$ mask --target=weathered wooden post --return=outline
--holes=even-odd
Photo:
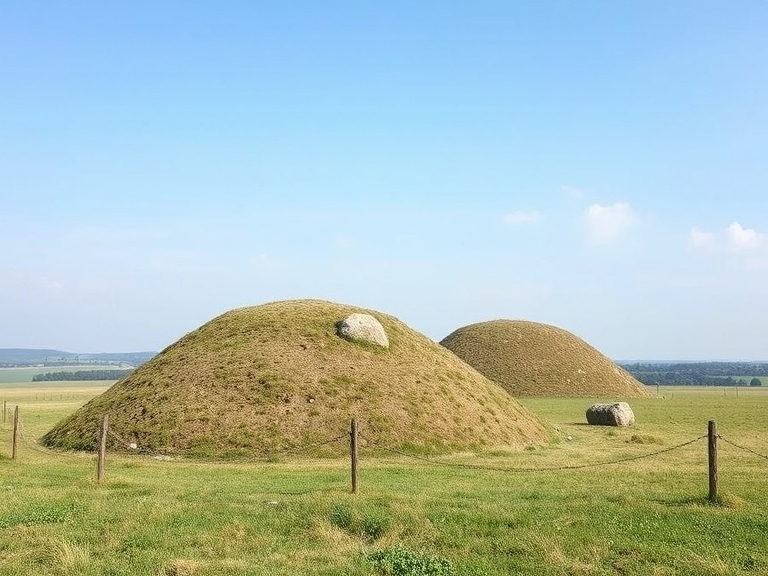
[[[105,474],[105,465],[106,443],[108,428],[108,415],[105,415],[102,424],[100,432],[100,439],[97,462],[97,483],[101,484],[104,480]]]
[[[17,456],[17,449],[19,429],[19,407],[18,405],[15,407],[14,416],[13,434],[12,441],[12,460],[16,460]]]
[[[709,485],[709,501],[713,502],[717,501],[718,482],[717,467],[717,428],[715,420],[710,420],[708,424],[708,451]]]
[[[352,493],[357,495],[358,491],[358,424],[356,419],[352,419],[351,423],[350,440],[351,466],[351,473]]]

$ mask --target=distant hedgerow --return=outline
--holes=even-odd
[[[89,381],[118,380],[130,374],[134,369],[116,369],[112,370],[93,370],[71,371],[50,372],[33,376],[32,382],[51,381]]]

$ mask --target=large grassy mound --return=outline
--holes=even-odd
[[[211,456],[273,454],[344,435],[353,416],[358,419],[362,440],[386,447],[441,451],[492,446],[518,446],[541,443],[548,437],[543,425],[506,392],[445,349],[388,314],[317,300],[296,300],[232,310],[208,322],[175,343],[56,426],[42,438],[46,446],[93,450],[103,414],[110,417],[110,445],[119,449],[133,441],[140,449]],[[354,312],[368,313],[378,319],[389,336],[390,348],[346,340],[336,335],[335,323]],[[323,447],[321,454],[336,454],[347,450],[343,441]]]
[[[648,392],[640,382],[585,341],[558,327],[534,322],[513,320],[495,320],[469,325],[458,329],[442,340],[441,344],[490,379],[498,383],[514,396],[545,396],[558,397],[579,396],[601,398],[626,398],[647,396]]]

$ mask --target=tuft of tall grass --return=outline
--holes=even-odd
[[[90,548],[86,545],[76,544],[64,539],[55,539],[49,546],[50,554],[52,558],[53,565],[58,566],[68,571],[73,571],[79,568],[82,568],[88,565],[90,561]]]

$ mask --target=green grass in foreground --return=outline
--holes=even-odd
[[[0,429],[0,575],[375,575],[515,575],[768,575],[768,489],[766,460],[720,441],[720,503],[707,503],[706,440],[650,458],[578,470],[512,472],[431,464],[420,460],[361,451],[360,495],[350,495],[348,460],[283,459],[279,461],[217,464],[187,460],[161,461],[146,457],[109,456],[105,485],[94,483],[95,456],[52,452],[29,443],[98,391],[72,382],[69,388],[0,385],[0,398],[20,404],[26,439],[15,462],[10,461],[10,422]],[[628,430],[583,425],[588,399],[521,399],[522,403],[557,429],[560,442],[542,449],[453,455],[439,461],[499,468],[540,468],[602,462],[664,450],[705,434],[708,419],[716,419],[722,436],[759,453],[768,454],[768,389],[734,390],[664,388],[664,397],[631,401],[639,424]]]

